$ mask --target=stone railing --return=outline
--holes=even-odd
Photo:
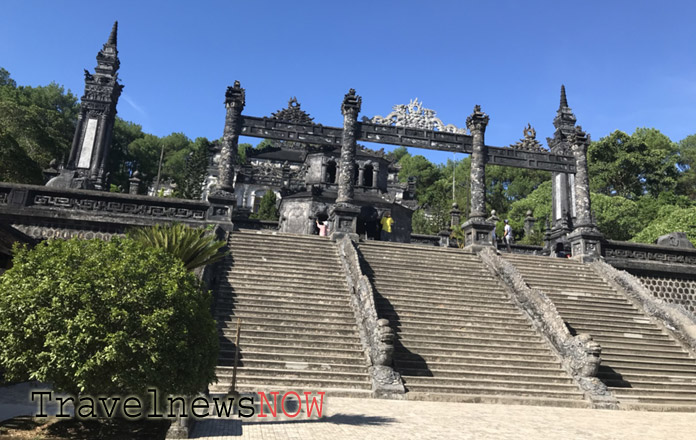
[[[265,220],[261,220],[245,218],[236,218],[232,217],[232,222],[234,225],[235,229],[242,229],[265,230],[278,230],[278,221]]]
[[[587,334],[571,335],[564,321],[551,300],[540,290],[531,288],[527,285],[519,271],[510,263],[502,258],[491,248],[485,248],[478,254],[488,269],[502,281],[511,294],[513,300],[532,320],[534,325],[550,343],[554,351],[560,356],[564,369],[570,374],[592,402],[594,407],[612,409],[617,408],[617,402],[615,398],[602,382],[597,377],[597,373],[601,360],[601,347]]]
[[[117,221],[138,224],[150,224],[163,221],[176,221],[190,223],[203,222],[207,220],[210,206],[207,202],[172,198],[157,198],[148,196],[73,189],[64,189],[32,185],[0,183],[0,216],[20,218],[30,216],[34,218],[61,219],[100,223]]]
[[[411,233],[410,239],[410,243],[415,244],[422,244],[436,246],[440,246],[440,237],[436,235],[412,234]]]
[[[345,272],[348,286],[351,294],[350,301],[355,313],[363,347],[369,357],[373,392],[376,397],[397,398],[405,393],[403,382],[399,374],[392,369],[392,357],[394,349],[393,343],[395,335],[387,319],[378,319],[374,298],[374,292],[370,281],[362,271],[358,253],[354,243],[346,236],[337,242],[339,255]]]
[[[616,289],[624,292],[648,315],[661,322],[673,335],[679,339],[692,354],[696,356],[696,318],[680,305],[667,303],[656,297],[635,277],[625,271],[621,271],[602,261],[595,261],[589,265],[593,270],[605,279]]]
[[[635,271],[682,273],[696,275],[696,250],[667,246],[608,240],[602,244],[605,261],[616,268]]]

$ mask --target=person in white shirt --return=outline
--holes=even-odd
[[[505,218],[504,223],[505,223],[504,230],[503,241],[507,247],[507,251],[511,253],[512,252],[511,247],[512,233],[512,229],[510,225],[509,224],[509,220]]]

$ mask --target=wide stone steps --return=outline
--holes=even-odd
[[[504,256],[515,265],[529,285],[545,292],[555,304],[563,319],[578,333],[589,333],[602,347],[602,364],[598,375],[616,395],[623,408],[662,410],[685,410],[696,411],[696,360],[682,348],[680,344],[658,324],[645,315],[627,298],[589,268],[576,261],[564,261],[558,264],[554,258],[511,255]]]
[[[560,400],[584,407],[583,394],[575,383],[560,366],[559,360],[528,319],[512,301],[498,280],[490,274],[476,256],[455,250],[380,243],[361,243],[359,247],[364,271],[373,283],[379,316],[388,319],[397,333],[394,357],[395,368],[401,373],[408,391],[407,398],[444,398],[448,400],[519,403],[529,398],[547,400],[547,404],[557,404]]]
[[[367,360],[360,339],[354,313],[350,305],[345,276],[334,243],[323,238],[261,232],[236,232],[229,235],[230,256],[224,260],[226,273],[216,290],[215,316],[218,320],[220,351],[217,374],[220,381],[211,387],[211,391],[226,392],[230,385],[235,353],[236,322],[239,317],[242,323],[239,344],[239,368],[237,374],[237,388],[241,391],[288,390],[303,391],[312,390],[323,391],[332,396],[370,396],[372,386],[367,369]]]

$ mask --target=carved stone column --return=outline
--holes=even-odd
[[[140,173],[139,171],[135,171],[129,180],[129,194],[135,195],[139,194],[140,190],[140,185],[141,181],[140,177]]]
[[[238,139],[241,132],[241,114],[245,105],[245,89],[241,88],[239,81],[235,81],[234,86],[227,89],[225,100],[226,111],[225,126],[223,135],[221,152],[219,164],[219,172],[218,189],[231,193],[234,192],[235,165],[237,156]]]
[[[344,98],[341,108],[342,113],[344,117],[344,123],[339,174],[338,179],[338,192],[337,203],[348,203],[352,201],[354,193],[353,179],[354,173],[356,151],[357,125],[357,117],[361,107],[361,97],[357,96],[354,89],[350,89]]]
[[[575,206],[576,216],[575,227],[568,237],[571,247],[572,256],[583,261],[591,261],[601,256],[601,244],[603,237],[595,224],[592,216],[587,158],[587,149],[589,145],[589,137],[578,125],[574,132],[569,138],[571,149],[576,161],[576,172],[574,181],[575,189]]]
[[[354,185],[353,181],[355,164],[357,129],[357,117],[361,107],[361,97],[357,96],[353,88],[344,97],[341,109],[344,119],[344,125],[342,143],[340,166],[338,177],[338,195],[335,203],[329,211],[331,238],[335,240],[348,236],[351,240],[357,241],[360,237],[356,234],[357,226],[357,218],[361,209],[352,204],[354,193]]]
[[[479,250],[481,246],[493,246],[492,233],[494,225],[486,221],[485,176],[485,164],[487,153],[484,138],[485,130],[489,121],[489,116],[481,111],[480,105],[476,105],[473,114],[468,117],[466,123],[472,137],[471,172],[470,176],[471,194],[471,202],[469,218],[463,225],[465,237],[465,248],[475,251]]]
[[[378,179],[379,169],[377,165],[376,164],[373,168],[373,173],[372,186],[373,188],[377,188],[378,186]]]
[[[326,158],[323,158],[322,161],[321,166],[320,179],[319,183],[326,183],[327,179],[327,167]]]
[[[359,165],[358,179],[356,183],[356,186],[364,186],[364,164],[360,164],[362,165]]]
[[[230,220],[236,203],[236,198],[234,194],[235,168],[237,157],[238,140],[241,132],[241,114],[245,105],[245,89],[241,88],[239,81],[235,81],[234,86],[227,88],[225,99],[226,112],[225,125],[219,162],[218,175],[219,173],[217,188],[208,195],[208,200],[211,204],[211,210],[210,214],[211,219]]]

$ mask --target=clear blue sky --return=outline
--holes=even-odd
[[[690,1],[441,1],[198,1],[113,1],[109,2],[4,0],[0,17],[0,63],[20,85],[44,85],[54,80],[81,97],[83,89],[83,67],[93,71],[96,54],[106,40],[114,20],[119,20],[120,77],[125,88],[117,110],[122,118],[141,124],[144,130],[160,136],[176,132],[213,139],[222,136],[224,120],[224,91],[237,78],[247,90],[245,114],[264,117],[286,106],[289,98],[296,95],[303,108],[324,125],[341,126],[340,102],[350,87],[363,97],[362,116],[387,115],[393,106],[417,97],[446,123],[462,126],[476,103],[491,116],[485,143],[502,147],[518,141],[527,122],[533,124],[542,143],[553,133],[552,121],[558,106],[560,84],[566,84],[569,102],[582,126],[595,140],[618,129],[631,133],[637,127],[655,127],[676,141],[696,132],[696,2]],[[440,161],[452,155],[425,153],[431,160]]]

